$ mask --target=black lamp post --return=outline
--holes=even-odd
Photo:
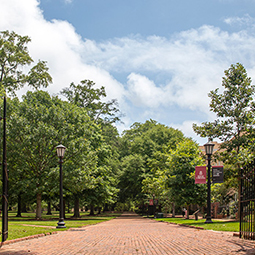
[[[63,197],[63,182],[62,167],[63,159],[66,148],[65,146],[61,145],[60,145],[56,147],[57,149],[57,156],[59,157],[60,171],[60,208],[59,219],[58,226],[55,228],[66,228],[64,220],[64,214]]]
[[[210,171],[211,165],[211,155],[213,154],[213,150],[214,144],[211,142],[209,142],[204,145],[205,149],[205,152],[207,156],[208,163],[207,168],[208,166],[207,183],[207,214],[205,223],[213,223],[211,219],[211,175]]]
[[[6,97],[4,97],[4,109],[3,118],[1,116],[0,119],[3,119],[3,155],[2,172],[2,178],[3,176],[2,183],[3,187],[2,204],[2,242],[6,241],[6,240],[8,237],[8,173],[6,155]]]

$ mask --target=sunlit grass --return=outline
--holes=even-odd
[[[205,224],[205,219],[201,219],[197,220],[198,221],[192,219],[174,218],[162,218],[160,219],[156,219],[154,220],[161,221],[171,222],[173,223],[180,224],[189,225],[197,227],[201,227],[208,230],[221,231],[239,232],[239,222],[235,221],[231,221],[217,220],[212,219],[213,223],[209,224]]]
[[[13,212],[8,212],[8,240],[11,240],[24,237],[40,234],[50,234],[57,231],[62,231],[67,230],[71,228],[78,228],[99,223],[105,221],[112,219],[120,215],[121,214],[115,213],[110,213],[97,215],[93,216],[89,216],[87,212],[81,212],[81,217],[77,219],[72,219],[73,213],[66,213],[66,219],[64,220],[66,228],[62,229],[56,228],[58,221],[59,216],[59,212],[53,211],[51,215],[46,215],[46,212],[43,212],[42,216],[42,220],[35,220],[35,213],[22,213],[22,217],[16,217],[17,213]],[[1,228],[2,219],[0,226]]]

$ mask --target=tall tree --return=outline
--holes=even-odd
[[[30,181],[30,187],[35,191],[37,199],[37,204],[36,217],[41,219],[41,205],[42,195],[48,186],[51,169],[58,171],[56,153],[56,146],[62,143],[67,147],[67,151],[65,159],[68,163],[72,158],[76,165],[76,169],[81,169],[82,159],[80,162],[75,160],[86,156],[89,149],[90,140],[91,136],[95,136],[94,124],[90,120],[85,111],[85,110],[67,102],[62,101],[56,97],[51,97],[47,92],[39,91],[34,92],[29,92],[23,97],[23,101],[19,103],[19,106],[13,114],[8,124],[9,135],[8,145],[13,151],[16,147],[17,160],[20,164],[19,167]],[[80,177],[79,175],[76,180]]]
[[[194,124],[193,128],[196,133],[202,137],[217,138],[222,141],[221,148],[226,149],[221,152],[222,160],[232,165],[232,176],[235,176],[239,183],[240,173],[240,164],[243,159],[241,149],[246,148],[250,145],[250,137],[254,131],[253,132],[254,122],[254,100],[255,86],[251,84],[251,78],[248,76],[243,64],[237,63],[225,71],[225,75],[222,82],[223,92],[219,94],[219,89],[210,92],[209,96],[211,99],[210,110],[215,113],[217,117],[215,121],[211,122],[205,122],[200,126]],[[239,197],[240,195],[240,184],[239,186]]]
[[[27,45],[31,40],[28,36],[21,36],[12,31],[11,32],[7,31],[0,32],[0,88],[3,94],[5,90],[5,92],[12,94],[10,95],[15,95],[17,90],[21,88],[25,85],[27,85],[33,88],[37,89],[41,87],[47,87],[50,82],[51,84],[52,79],[48,72],[48,68],[45,61],[40,61],[29,70],[28,73],[24,73],[21,68],[31,64],[33,60],[29,54],[28,50]]]
[[[29,70],[27,68],[33,61],[28,51],[27,44],[32,40],[27,36],[23,36],[19,35],[14,32],[10,32],[8,30],[0,32],[0,95],[5,97],[7,93],[15,97],[16,91],[26,85],[35,89],[39,89],[41,87],[47,87],[52,81],[52,79],[48,72],[48,68],[45,61],[40,61]],[[15,180],[21,182],[21,184],[24,184],[24,175],[21,169],[23,167],[17,165],[17,161],[13,161],[13,169],[15,169],[16,177],[19,177]],[[21,198],[21,194],[25,192],[21,190],[17,197]],[[27,74],[24,70],[28,70]],[[8,115],[10,117],[10,110]],[[9,119],[8,117],[7,121],[8,123]],[[19,175],[17,174],[19,171]]]
[[[92,119],[98,123],[100,120],[104,120],[104,122],[108,122],[112,123],[120,120],[119,115],[118,117],[119,112],[117,100],[113,99],[108,102],[102,102],[106,95],[105,87],[101,86],[100,88],[95,88],[95,82],[88,80],[83,80],[77,85],[71,83],[69,88],[66,88],[61,91],[61,94],[67,98],[69,102],[73,103],[80,107],[87,109],[88,114]]]
[[[119,188],[120,190],[120,195],[122,202],[129,199],[141,199],[146,198],[154,193],[158,194],[157,189],[152,183],[155,178],[159,181],[159,173],[165,166],[164,158],[163,154],[168,150],[175,147],[178,142],[183,139],[183,135],[181,131],[175,129],[158,123],[154,120],[149,120],[144,123],[134,123],[129,130],[124,131],[121,140],[120,150],[122,174],[120,178]],[[151,189],[148,189],[148,184]]]
[[[129,199],[133,200],[133,201],[139,198],[141,198],[142,192],[142,182],[145,177],[145,164],[144,160],[142,156],[138,154],[132,154],[134,155],[129,155],[124,157],[121,161],[121,162],[120,166],[122,170],[122,174],[120,176],[119,182],[118,186],[120,191],[119,196],[120,202],[125,202]]]
[[[224,90],[220,94],[218,88],[208,94],[211,99],[210,111],[214,112],[217,117],[215,121],[211,122],[205,122],[200,126],[194,124],[193,128],[196,133],[202,137],[217,138],[223,141],[222,148],[226,148],[228,152],[234,150],[238,153],[241,147],[245,147],[248,143],[247,142],[248,134],[252,131],[254,114],[251,110],[253,106],[253,101],[255,90],[255,86],[251,84],[251,79],[248,75],[244,67],[239,63],[232,65],[229,69],[225,71],[225,77],[223,77],[222,85]]]
[[[206,200],[206,187],[203,185],[199,185],[195,184],[194,175],[195,170],[195,166],[201,165],[203,163],[203,159],[200,156],[200,151],[198,145],[190,139],[185,139],[184,141],[180,142],[177,146],[176,150],[170,150],[169,154],[168,163],[168,170],[165,172],[168,177],[167,183],[170,189],[171,197],[173,197],[177,204],[187,206],[188,214],[189,217],[189,206],[192,204],[198,204],[202,205]]]
[[[82,193],[82,189],[76,196],[76,202],[78,203],[80,197],[85,194],[86,198],[86,202],[90,204],[92,211],[95,205],[101,206],[106,203],[113,203],[116,198],[117,188],[116,190],[117,178],[119,172],[118,151],[118,132],[112,124],[120,120],[120,118],[117,100],[114,99],[108,102],[105,102],[106,92],[104,87],[96,88],[96,84],[92,81],[88,80],[83,80],[77,85],[71,83],[70,87],[62,90],[61,94],[67,98],[69,102],[85,110],[93,122],[98,125],[99,128],[94,136],[91,140],[91,145],[95,152],[94,156],[96,156],[96,164],[92,171],[89,171],[88,175],[92,181],[94,180],[93,184],[89,189],[88,185]],[[79,211],[76,211],[75,216],[79,217]]]

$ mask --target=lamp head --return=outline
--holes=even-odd
[[[59,145],[56,147],[57,151],[57,155],[59,158],[63,158],[65,153],[66,147],[62,145]]]
[[[213,143],[210,141],[205,144],[204,145],[206,155],[212,155],[213,153],[214,143]]]

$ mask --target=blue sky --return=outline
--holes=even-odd
[[[87,79],[93,80],[98,86],[105,86],[109,99],[116,98],[120,104],[120,109],[125,115],[122,123],[116,124],[120,132],[128,128],[135,122],[143,122],[151,118],[163,124],[177,128],[183,131],[185,135],[193,138],[200,143],[204,143],[207,139],[199,139],[192,130],[192,123],[199,123],[212,120],[216,117],[209,111],[209,99],[207,95],[209,91],[221,87],[222,78],[226,69],[232,64],[239,62],[243,64],[254,83],[255,75],[255,0],[181,0],[177,1],[165,0],[40,0],[0,0],[0,30],[13,30],[22,35],[29,35],[33,41],[28,46],[31,56],[35,59],[47,60],[54,83],[47,90],[54,95],[72,82],[78,83],[82,80]],[[25,88],[19,94],[25,93]]]
[[[40,0],[40,6],[44,12],[44,15],[47,20],[57,19],[66,20],[73,24],[77,32],[84,37],[94,40],[105,40],[116,37],[124,37],[131,34],[139,34],[143,36],[157,35],[158,36],[171,37],[173,33],[199,27],[205,24],[219,27],[233,31],[237,31],[236,27],[230,27],[223,21],[229,17],[242,17],[247,14],[255,16],[255,2],[252,0],[208,0],[178,0],[180,1],[172,0],[131,0],[127,1],[119,0],[75,0],[71,1],[55,0]]]

